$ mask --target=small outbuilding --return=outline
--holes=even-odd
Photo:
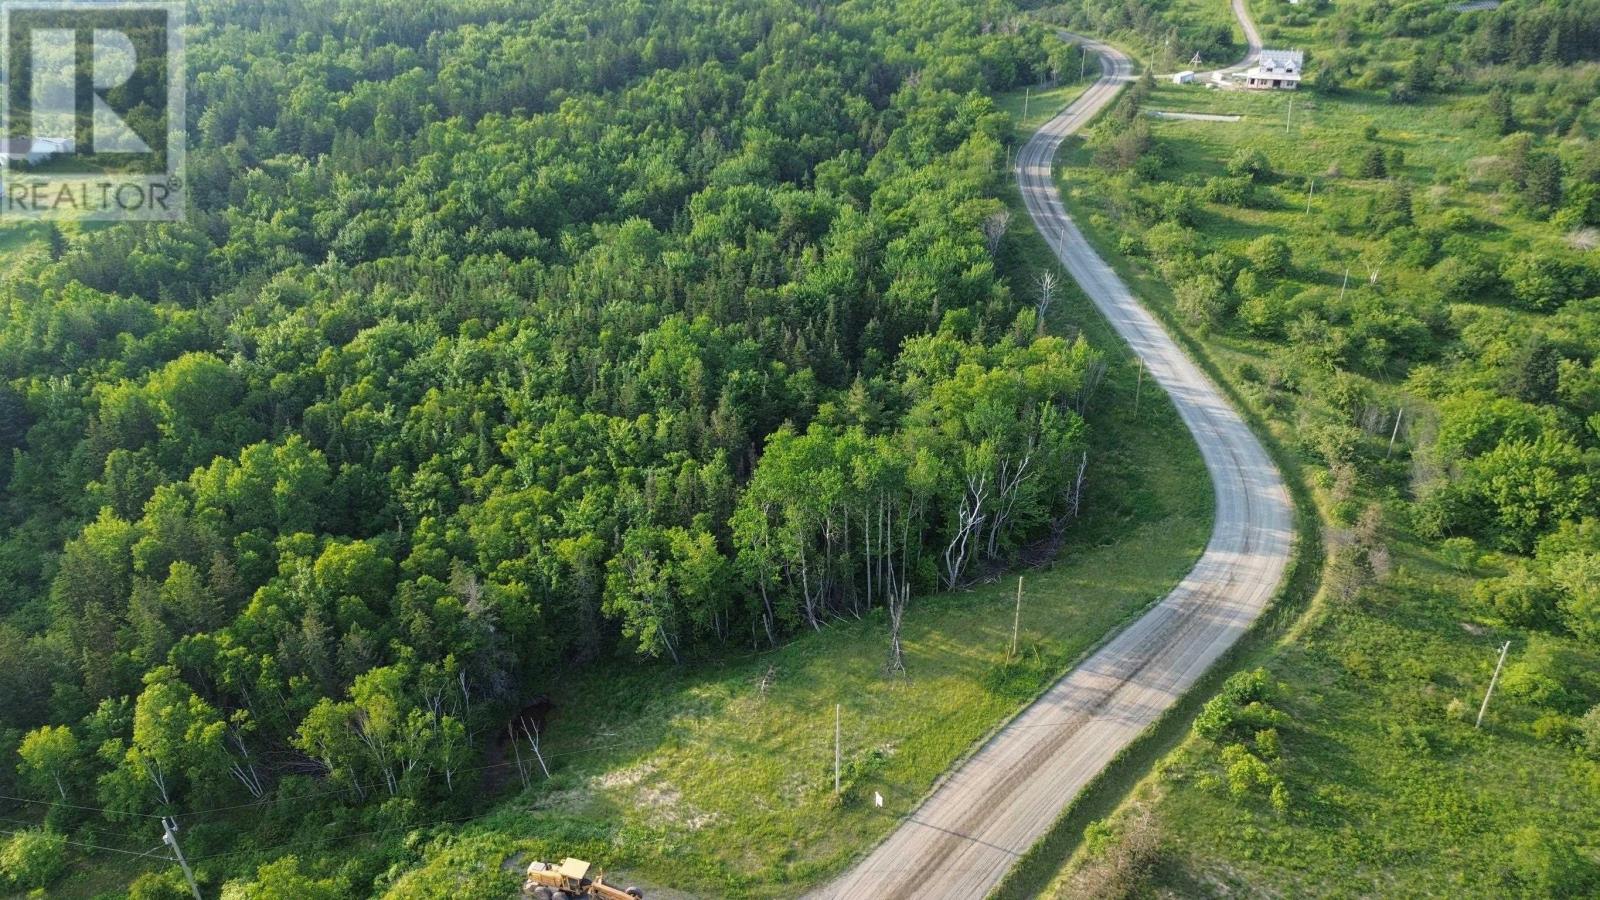
[[[1195,81],[1196,74],[1194,71],[1186,70],[1175,73],[1171,77],[1172,83],[1177,84],[1189,84]]]

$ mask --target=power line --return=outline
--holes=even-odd
[[[300,847],[342,841],[362,837],[388,833],[399,830],[411,830],[466,821],[483,817],[479,812],[461,816],[431,821],[414,825],[396,824],[373,830],[323,838],[317,838],[303,841],[293,840],[263,847],[224,851],[193,857],[193,862],[228,856],[263,853],[268,853],[290,847]]]
[[[372,790],[384,786],[386,780],[376,779],[372,781],[333,789],[310,792],[284,797],[263,798],[247,802],[171,814],[176,820],[202,815],[263,806],[278,803],[335,796],[356,791]],[[159,821],[165,818],[161,815],[34,799],[0,794],[0,800],[46,806],[58,806],[76,810],[101,813],[106,816],[135,816]],[[601,743],[545,754],[547,759],[608,749],[652,743],[657,739],[642,738],[636,740]],[[453,770],[453,774],[464,775],[516,765],[511,760],[475,767]],[[443,772],[431,772],[420,777],[422,781],[443,777]],[[0,819],[18,824],[36,824],[22,820]],[[110,832],[127,838],[127,835]]]
[[[466,821],[482,817],[479,812],[456,817],[435,820],[413,825],[397,824],[367,831],[315,839],[287,841],[263,847],[224,851],[193,857],[192,862],[238,855],[268,853],[290,847],[304,847],[393,832],[399,830],[410,830]],[[113,853],[138,860],[145,859],[155,859],[167,862],[175,862],[171,858],[157,855],[166,848],[165,842],[149,850],[141,852],[78,841],[56,835],[57,839],[67,845],[99,852]],[[0,834],[21,835],[29,833],[21,830],[0,829]]]
[[[0,794],[0,799],[45,806],[56,806],[85,811],[98,812],[109,815],[129,815],[160,820],[162,816],[158,815],[127,811],[114,811],[99,807],[84,806],[55,801],[45,801]]]
[[[58,838],[64,843],[73,846],[100,851],[115,853],[140,858],[146,858],[162,848],[158,847],[150,851],[140,852],[76,841],[63,837]],[[0,829],[0,833],[15,835],[27,834],[28,832],[6,829]]]
[[[39,828],[45,827],[45,823],[28,820],[22,820],[4,817],[0,817],[0,822],[5,822]],[[132,840],[137,839],[132,835],[112,830],[95,827],[93,830],[107,834]]]
[[[273,804],[326,797],[377,789],[386,785],[386,779],[375,779],[368,782],[327,790],[303,793],[285,797],[265,797],[252,801],[173,814],[174,818],[185,819],[196,816],[264,806]],[[547,759],[622,747],[635,746],[659,742],[653,738],[594,744],[553,753],[544,754]],[[452,771],[453,776],[468,775],[488,770],[515,766],[516,762],[510,760]],[[412,779],[427,781],[443,777],[443,771],[434,771]]]
[[[414,830],[484,818],[487,814],[480,811],[459,816],[437,819],[415,824],[398,823],[381,828],[347,834],[300,840],[291,840],[265,846],[221,851],[190,857],[190,863],[233,856],[271,853],[290,848],[310,847],[407,830]],[[61,836],[62,843],[79,848],[129,857],[119,861],[126,864],[147,859],[170,863],[176,862],[166,855],[159,855],[166,847],[165,842],[149,850],[141,852],[68,839]],[[347,792],[353,788],[307,794],[189,812],[182,815],[190,816],[272,803],[327,796]],[[553,757],[600,750],[654,743],[654,738],[593,744],[548,755]],[[509,761],[462,770],[462,774],[513,765]],[[0,828],[0,834],[18,835],[26,832]],[[884,812],[879,814],[896,821],[906,817]],[[20,820],[0,818],[0,820],[26,824]],[[163,817],[146,814],[136,814],[158,819]],[[378,780],[370,785],[374,787],[384,783]],[[81,809],[99,809],[92,807],[71,807]],[[437,772],[424,777],[437,777]]]

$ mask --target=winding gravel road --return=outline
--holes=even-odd
[[[1254,63],[1259,56],[1263,48],[1262,39],[1256,26],[1249,14],[1246,0],[1231,0],[1231,6],[1236,18],[1239,22],[1246,38],[1247,48],[1247,55],[1233,68],[1245,68]]]
[[[1279,473],[1260,442],[1210,379],[1194,364],[1083,237],[1063,207],[1052,177],[1052,161],[1062,141],[1089,121],[1132,77],[1131,61],[1114,48],[1078,37],[1100,56],[1103,77],[1031,138],[1019,155],[1018,182],[1030,216],[1055,249],[1065,267],[1170,396],[1200,448],[1214,486],[1217,516],[1208,546],[1194,568],[1170,594],[1056,684],[937,785],[930,797],[848,873],[817,893],[818,897],[876,900],[983,897],[1048,829],[1071,800],[1128,744],[1181,696],[1246,630],[1273,597],[1289,559],[1292,536],[1292,505]]]

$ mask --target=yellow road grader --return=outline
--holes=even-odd
[[[582,898],[600,898],[604,900],[643,900],[643,893],[633,886],[623,889],[605,884],[603,873],[592,878],[588,874],[591,863],[573,858],[568,858],[558,865],[537,861],[529,864],[523,888],[524,896],[539,900],[578,900]]]

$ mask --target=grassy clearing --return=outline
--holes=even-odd
[[[1216,743],[1188,736],[1135,788],[1109,825],[1092,828],[1091,850],[1150,810],[1163,836],[1152,887],[1158,895],[1503,896],[1523,888],[1541,850],[1518,845],[1518,832],[1529,827],[1595,856],[1593,823],[1600,820],[1600,767],[1553,741],[1534,737],[1549,706],[1528,702],[1515,690],[1499,693],[1481,732],[1471,726],[1502,640],[1514,642],[1507,671],[1537,672],[1542,660],[1560,658],[1562,670],[1581,673],[1564,686],[1578,709],[1600,700],[1600,657],[1574,640],[1502,627],[1474,613],[1470,598],[1475,581],[1502,573],[1506,557],[1492,554],[1446,566],[1435,548],[1407,531],[1402,503],[1406,464],[1396,463],[1377,493],[1390,509],[1385,537],[1393,573],[1356,603],[1322,598],[1293,630],[1244,653],[1242,666],[1264,665],[1280,689],[1282,761],[1275,765],[1289,791],[1287,808],[1277,812],[1263,796],[1232,797]],[[1475,98],[1457,96],[1409,106],[1393,106],[1376,94],[1312,95],[1230,93],[1160,84],[1146,108],[1244,115],[1242,123],[1152,120],[1152,133],[1172,157],[1161,179],[1193,184],[1224,172],[1225,163],[1242,147],[1266,153],[1276,176],[1248,209],[1205,203],[1197,226],[1206,247],[1239,254],[1260,234],[1284,234],[1294,253],[1280,288],[1314,305],[1337,298],[1350,268],[1349,290],[1380,302],[1429,290],[1427,268],[1388,258],[1371,282],[1373,237],[1342,235],[1331,223],[1377,197],[1383,182],[1353,177],[1357,157],[1373,144],[1404,153],[1403,176],[1414,185],[1417,225],[1427,228],[1457,209],[1471,218],[1458,237],[1494,257],[1561,239],[1548,224],[1516,214],[1516,202],[1480,172],[1492,165],[1501,145],[1477,125]],[[1128,212],[1130,193],[1142,189],[1092,166],[1089,151],[1076,142],[1058,160],[1065,201],[1092,240],[1145,300],[1203,356],[1277,442],[1301,456],[1322,515],[1342,519],[1319,462],[1300,441],[1297,402],[1253,373],[1271,372],[1292,348],[1237,327],[1207,331],[1183,323],[1169,287],[1151,266],[1120,253],[1141,235]],[[1379,396],[1396,398],[1405,367],[1378,356],[1368,371]],[[1061,871],[1052,892],[1075,896],[1068,879],[1089,856],[1082,850]],[[1453,315],[1481,304],[1471,298],[1450,304]],[[1501,315],[1526,316],[1495,304]]]
[[[1360,155],[1373,146],[1405,155],[1400,174],[1423,187],[1414,198],[1420,223],[1457,208],[1475,217],[1474,244],[1495,253],[1530,243],[1549,226],[1505,214],[1512,202],[1487,180],[1472,177],[1473,161],[1495,155],[1497,140],[1472,126],[1473,111],[1463,102],[1434,101],[1406,106],[1390,105],[1378,94],[1354,92],[1334,98],[1306,94],[1217,91],[1159,83],[1145,106],[1157,110],[1240,115],[1238,123],[1152,119],[1152,131],[1171,157],[1162,179],[1175,182],[1198,181],[1225,174],[1226,162],[1241,148],[1265,153],[1278,177],[1261,191],[1256,207],[1245,209],[1208,204],[1198,228],[1218,248],[1240,253],[1249,241],[1269,232],[1291,238],[1295,266],[1286,280],[1301,287],[1339,290],[1345,265],[1352,266],[1353,287],[1359,288],[1369,274],[1359,260],[1371,239],[1335,233],[1328,219],[1377,196],[1385,182],[1356,176]],[[1108,177],[1089,163],[1089,154],[1079,142],[1063,152],[1061,176],[1065,194],[1083,209],[1101,237],[1115,240],[1120,219],[1106,191]],[[1379,273],[1383,288],[1394,293],[1426,287],[1427,271],[1414,265]],[[1370,126],[1377,130],[1374,140],[1363,133]]]
[[[889,831],[954,762],[1120,625],[1163,595],[1191,566],[1209,536],[1213,500],[1199,455],[1167,400],[1146,386],[1135,416],[1132,358],[1083,296],[1069,289],[1051,312],[1053,331],[1083,334],[1108,353],[1111,369],[1095,410],[1088,514],[1070,530],[1057,561],[1027,575],[1018,662],[1005,664],[1016,581],[1008,577],[964,591],[914,600],[905,631],[908,679],[886,676],[886,626],[881,611],[860,622],[842,622],[769,653],[685,671],[650,665],[595,673],[570,682],[555,698],[558,712],[546,741],[554,778],[528,789],[446,848],[436,848],[393,886],[393,896],[430,896],[470,874],[464,867],[519,851],[532,855],[587,854],[646,882],[717,896],[790,896],[828,877]],[[1015,214],[1003,261],[1020,291],[1036,269],[1055,264],[1013,195]],[[835,703],[843,707],[844,796],[832,797],[832,736]],[[1029,99],[1034,125],[1076,96],[1082,86],[1071,84]],[[1021,98],[1008,95],[1001,104],[1021,110]],[[873,792],[884,794],[884,810],[871,806]]]
[[[1020,142],[1083,93],[1098,78],[1099,66],[1095,54],[1089,54],[1084,61],[1084,78],[1077,80],[1064,80],[1061,84],[1005,93],[994,98],[997,106],[1011,116],[1015,122],[1015,132]]]
[[[1524,733],[1539,709],[1500,691],[1480,732],[1471,723],[1493,668],[1497,642],[1513,640],[1513,664],[1529,649],[1525,634],[1461,619],[1460,598],[1476,573],[1451,572],[1415,544],[1406,544],[1396,573],[1365,605],[1326,607],[1306,635],[1276,648],[1266,660],[1267,669],[1285,686],[1277,703],[1293,725],[1279,728],[1290,806],[1281,814],[1259,799],[1240,802],[1229,795],[1215,745],[1191,737],[1135,791],[1131,805],[1156,809],[1169,857],[1158,871],[1158,884],[1184,895],[1268,891],[1287,895],[1360,896],[1401,893],[1412,896],[1504,897],[1513,835],[1527,825],[1582,841],[1592,839],[1592,823],[1600,820],[1600,771],[1565,749]],[[1572,641],[1548,637],[1539,643],[1592,673],[1600,670],[1600,658]]]

